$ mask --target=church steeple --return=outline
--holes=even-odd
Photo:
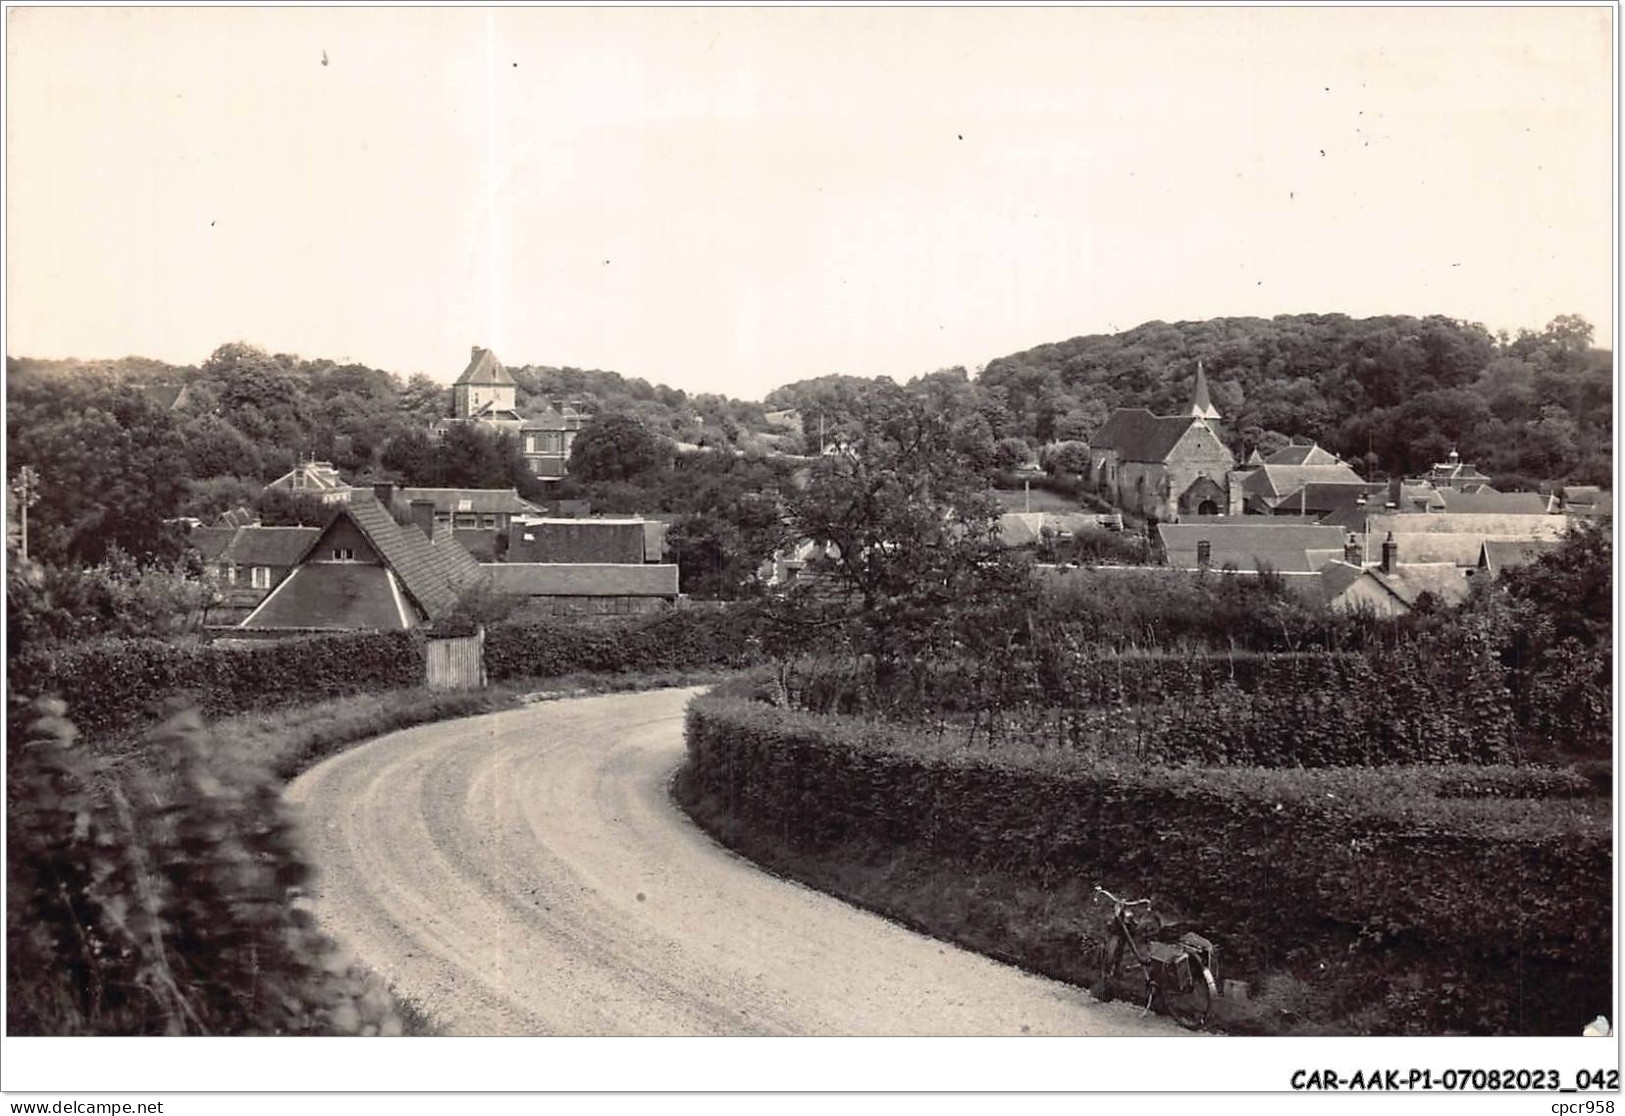
[[[1198,360],[1193,401],[1188,412],[1192,417],[1213,421],[1220,419],[1220,415],[1211,400],[1202,362]]]

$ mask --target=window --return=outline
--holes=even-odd
[[[353,548],[345,547],[335,547],[332,551],[333,560],[338,561],[354,561],[354,553]]]
[[[472,511],[472,499],[464,498],[458,500],[456,511],[463,512],[467,512]]]
[[[480,527],[486,529],[492,529],[496,527],[496,517],[493,515],[484,515],[480,517]]]
[[[251,586],[255,589],[270,589],[270,568],[263,566],[253,566],[251,572]]]
[[[223,563],[220,567],[221,573],[228,585],[236,585],[236,565],[229,563]]]

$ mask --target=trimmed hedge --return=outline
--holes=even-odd
[[[421,632],[353,632],[252,643],[173,643],[155,639],[132,639],[46,646],[14,657],[8,665],[8,722],[16,732],[22,725],[20,709],[33,697],[54,694],[66,701],[70,716],[88,739],[123,737],[160,721],[181,706],[193,707],[210,717],[422,684],[425,675]],[[676,611],[625,618],[496,625],[487,630],[486,659],[488,678],[496,682],[583,672],[652,671],[742,664],[754,653],[747,620],[728,610]]]
[[[1232,977],[1285,967],[1333,995],[1338,1017],[1363,1019],[1360,1028],[1423,1033],[1571,1033],[1611,1003],[1612,846],[1608,801],[1576,797],[1521,801],[1509,789],[1579,788],[1538,769],[1442,767],[1300,770],[1084,764],[1076,756],[1025,748],[978,752],[876,724],[778,709],[723,693],[696,700],[688,714],[688,761],[678,783],[686,800],[709,797],[740,831],[768,832],[800,852],[838,857],[901,850],[1014,885],[1047,889],[1082,877],[1164,897],[1219,940]],[[1028,964],[1024,942],[1011,942],[1007,952]],[[1477,785],[1494,797],[1462,797]]]
[[[886,697],[891,716],[968,718],[988,712],[1006,735],[1048,738],[1060,747],[1173,762],[1275,766],[1330,766],[1452,762],[1499,763],[1517,760],[1512,703],[1500,666],[1472,647],[1440,649],[1414,644],[1379,653],[1184,653],[1076,654],[1064,646],[1047,645],[1029,670],[991,672],[981,663],[949,661],[908,671]],[[838,670],[818,665],[793,681],[794,704],[816,710],[846,713],[854,709],[851,678]]]

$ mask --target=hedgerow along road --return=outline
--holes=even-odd
[[[992,1035],[1127,1035],[1180,1033],[1171,1022],[1126,1004],[1098,1004],[1081,988],[1040,978],[913,932],[800,885],[774,877],[715,844],[673,804],[668,785],[683,757],[683,709],[696,690],[668,690],[559,701],[393,733],[340,754],[298,777],[286,794],[300,810],[317,877],[309,898],[319,922],[337,940],[426,1013],[442,1034],[491,1036]]]

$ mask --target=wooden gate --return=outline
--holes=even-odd
[[[473,636],[457,637],[429,637],[425,644],[426,676],[427,685],[432,689],[464,689],[483,688],[487,681],[483,658],[484,631],[482,626]]]

